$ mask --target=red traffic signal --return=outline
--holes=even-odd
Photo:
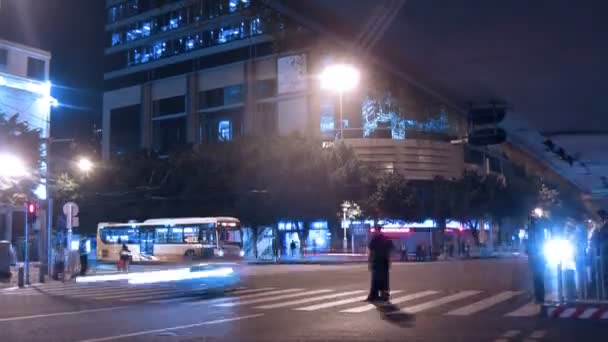
[[[34,202],[30,202],[28,203],[27,204],[27,208],[28,220],[31,222],[35,222],[37,218],[38,204]]]

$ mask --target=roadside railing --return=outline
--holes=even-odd
[[[576,253],[572,261],[566,261],[548,264],[549,272],[555,272],[555,282],[557,293],[557,301],[562,302],[575,300],[590,301],[608,301],[608,243],[602,243],[591,247],[588,251]]]

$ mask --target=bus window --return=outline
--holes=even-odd
[[[180,244],[184,243],[184,239],[183,228],[179,227],[175,227],[170,229],[170,233],[168,237],[168,243],[176,244]]]
[[[158,243],[163,244],[168,242],[168,228],[156,228],[155,237],[155,243]]]
[[[138,232],[140,231],[136,228],[126,227],[123,228],[119,227],[105,227],[100,230],[100,238],[103,243],[108,244],[117,244],[121,243],[130,244],[135,244],[139,243]]]
[[[201,243],[207,244],[211,244],[215,243],[215,233],[214,226],[211,224],[204,224],[200,226],[199,239]]]
[[[229,244],[240,244],[241,242],[240,231],[238,230],[221,230],[220,229],[219,234],[220,241]]]
[[[199,241],[199,227],[193,226],[191,227],[185,227],[183,230],[184,242],[187,243],[198,243]]]

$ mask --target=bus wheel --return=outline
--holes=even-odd
[[[193,250],[188,250],[185,252],[185,256],[188,257],[193,257],[195,254]]]

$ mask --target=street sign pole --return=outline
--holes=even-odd
[[[29,221],[29,212],[28,203],[26,200],[25,209],[25,219],[24,234],[25,236],[24,241],[25,239],[24,248],[24,268],[25,284],[28,285],[30,284],[29,277]]]

